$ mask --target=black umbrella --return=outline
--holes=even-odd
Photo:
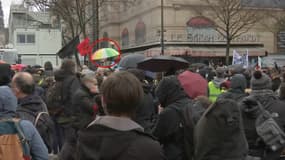
[[[137,68],[137,63],[145,59],[145,56],[141,54],[132,54],[128,55],[122,58],[118,65],[120,67],[118,68],[124,69]]]
[[[154,72],[163,72],[171,70],[175,70],[184,69],[189,67],[189,62],[185,60],[182,58],[170,56],[156,56],[158,57],[153,57],[147,58],[144,60],[138,63],[138,67],[139,69],[148,70]]]

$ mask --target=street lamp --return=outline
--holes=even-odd
[[[164,0],[161,0],[161,34],[160,32],[161,36],[161,55],[164,55]]]

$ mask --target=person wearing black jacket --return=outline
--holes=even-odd
[[[279,99],[272,90],[272,82],[269,76],[259,71],[255,71],[251,79],[251,87],[252,91],[249,96],[242,100],[241,106],[244,128],[249,147],[249,155],[254,157],[258,157],[264,160],[278,160],[282,150],[278,150],[274,152],[269,149],[269,146],[266,145],[257,134],[255,125],[256,119],[260,113],[260,110],[257,105],[252,105],[248,102],[249,100],[253,101],[257,101],[263,106],[265,110],[269,111],[270,113],[274,113],[276,122],[283,131],[285,131],[285,103],[279,100]]]
[[[103,83],[100,89],[102,96],[102,103],[106,116],[100,116],[87,127],[79,132],[79,136],[77,144],[77,160],[164,160],[159,143],[155,141],[153,137],[144,132],[142,127],[131,119],[131,118],[136,110],[136,106],[139,104],[143,97],[143,90],[138,79],[130,73],[124,71],[115,73],[107,78]]]
[[[245,92],[246,86],[247,88],[247,83],[245,78],[244,75],[240,74],[236,74],[231,78],[230,85],[230,89],[228,91],[223,93],[218,96],[218,99],[225,99],[225,98],[234,100],[238,102],[242,99],[248,95]]]
[[[188,97],[181,86],[176,76],[169,76],[163,78],[160,82],[156,90],[156,94],[159,100],[160,104],[163,109],[161,113],[159,114],[157,123],[152,134],[157,137],[159,141],[163,146],[164,153],[169,160],[187,160],[187,152],[193,152],[191,151],[186,151],[184,144],[184,134],[182,126],[181,128],[182,118],[178,111],[182,110],[185,107],[192,104],[192,101]],[[193,136],[193,130],[186,134]],[[193,144],[193,141],[188,143]]]
[[[151,86],[146,83],[145,80],[145,75],[143,70],[135,69],[128,69],[127,71],[135,75],[140,81],[144,91],[144,95],[143,100],[137,107],[135,117],[134,115],[133,120],[142,126],[146,132],[151,133],[153,128],[155,124],[155,121],[157,117],[155,104],[154,103],[154,99],[151,93]]]
[[[96,112],[94,111],[98,109],[98,108],[95,101],[95,97],[99,92],[97,81],[95,77],[95,73],[88,73],[86,74],[81,76],[81,88],[78,89],[74,94],[72,100],[72,108],[74,115],[76,119],[74,123],[73,124],[74,127],[78,130],[82,129],[88,126],[88,124],[92,122],[95,118]]]

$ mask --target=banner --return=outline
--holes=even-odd
[[[248,48],[245,54],[243,54],[242,59],[242,63],[244,68],[248,68],[249,64],[249,57]]]
[[[232,65],[239,64],[243,64],[243,59],[241,55],[240,57],[240,54],[235,50],[233,50],[233,56]]]

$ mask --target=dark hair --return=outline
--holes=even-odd
[[[138,78],[141,82],[145,80],[145,75],[143,70],[138,69],[134,68],[136,69],[130,69],[126,70],[130,73],[131,73]]]
[[[121,71],[113,74],[106,79],[101,86],[101,90],[100,90],[103,96],[104,100],[106,104],[106,108],[109,114],[127,114],[131,115],[135,112],[136,108],[136,107],[141,101],[143,97],[143,90],[140,82],[135,76],[130,73],[123,71]]]
[[[53,66],[51,62],[50,61],[46,61],[48,62],[45,62],[44,67],[45,71],[52,71],[53,70]]]
[[[74,74],[75,70],[74,71],[75,67],[75,62],[73,60],[69,59],[65,59],[62,63],[61,68],[64,72],[65,70],[65,73],[70,74]]]
[[[30,74],[26,72],[21,72],[17,74],[16,73],[14,80],[14,82],[18,89],[25,94],[28,94],[29,95],[34,93],[35,89],[35,83],[33,79],[29,80],[26,76],[26,74]]]
[[[262,72],[260,71],[255,71],[253,74],[254,78],[256,79],[260,79],[262,76]]]

